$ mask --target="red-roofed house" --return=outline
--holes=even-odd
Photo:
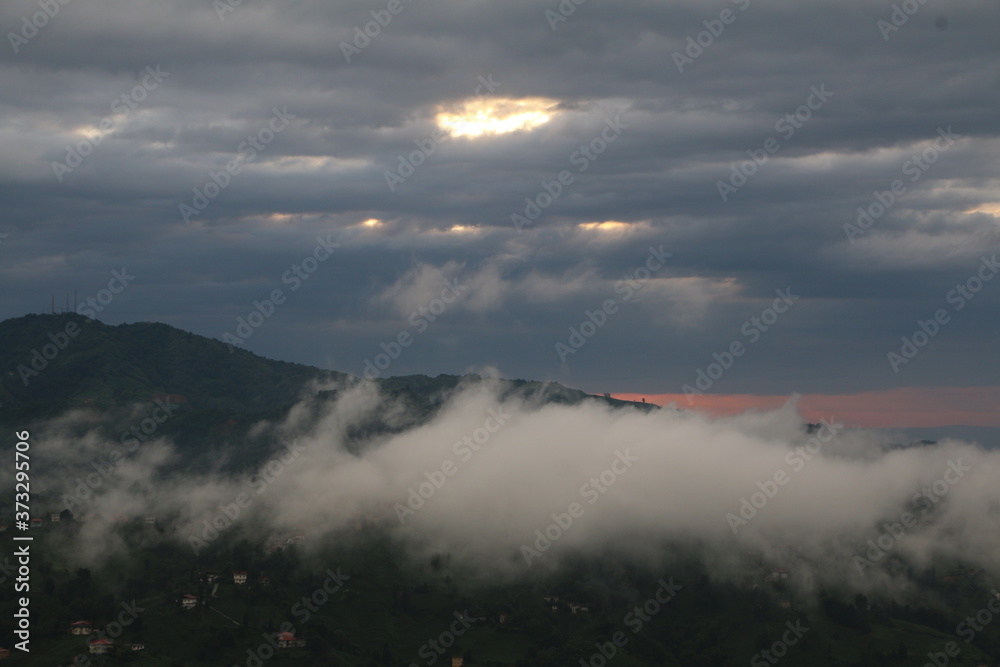
[[[183,596],[182,601],[182,607],[186,609],[193,609],[197,604],[198,597],[194,595],[187,594]]]
[[[279,648],[300,648],[306,646],[306,639],[296,638],[293,633],[287,632],[281,632],[278,637],[278,644]]]
[[[246,571],[233,571],[233,580],[235,584],[239,584],[241,585],[246,583],[248,575]]]
[[[70,630],[71,634],[76,635],[89,635],[93,631],[91,622],[86,621],[80,621],[70,624]]]
[[[89,643],[89,651],[91,654],[100,655],[110,653],[113,647],[113,643],[109,639],[100,638],[94,640]]]

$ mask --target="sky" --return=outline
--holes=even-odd
[[[232,0],[9,0],[0,6],[0,319],[63,307],[75,292],[80,311],[110,324],[157,320],[274,358],[362,375],[480,373],[538,380],[725,413],[751,406],[772,407],[799,393],[801,410],[834,411],[849,424],[867,426],[1000,426],[995,336],[1000,298],[999,136],[1000,6],[984,0],[959,3],[727,0],[723,2],[394,0],[335,2]]]

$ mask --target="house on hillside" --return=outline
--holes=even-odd
[[[93,640],[89,644],[89,653],[95,655],[102,655],[110,653],[113,648],[113,644],[110,640],[102,638]]]
[[[9,650],[4,648],[0,648],[0,660],[3,660],[10,656],[10,652]]]
[[[193,609],[196,607],[198,600],[197,596],[189,594],[185,594],[181,601],[183,609]]]
[[[789,573],[787,569],[781,568],[774,568],[771,573],[766,577],[767,581],[772,583],[781,580],[787,580],[789,577]]]
[[[278,647],[286,649],[291,648],[304,648],[306,645],[306,640],[301,638],[296,638],[293,633],[287,632],[281,632],[278,637]]]
[[[464,663],[464,657],[457,655],[452,655],[452,667],[463,667]]]
[[[246,571],[233,571],[233,579],[234,583],[239,585],[246,584],[248,575]]]
[[[60,514],[58,513],[52,513],[51,512],[50,517],[51,522],[55,523],[60,522]]]
[[[93,631],[92,623],[85,621],[78,621],[70,624],[70,633],[74,635],[90,635]]]
[[[31,528],[34,529],[43,527],[43,520],[40,518],[34,518],[36,519],[31,519]]]

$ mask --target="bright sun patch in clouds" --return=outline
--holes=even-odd
[[[621,232],[629,229],[629,224],[624,222],[614,221],[605,221],[599,222],[580,223],[578,226],[583,229],[588,231],[611,232]]]
[[[84,136],[85,138],[93,140],[102,135],[102,133],[98,126],[86,125],[74,128],[73,132],[78,135]]]
[[[984,213],[1000,218],[1000,202],[986,202],[966,212],[967,213]]]
[[[552,118],[557,101],[549,98],[526,98],[522,99],[490,98],[476,98],[462,103],[456,110],[450,111],[441,110],[436,117],[437,125],[455,137],[463,136],[474,137],[490,134],[501,134],[523,130],[530,130],[547,122]]]

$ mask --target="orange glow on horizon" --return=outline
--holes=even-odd
[[[1000,386],[984,387],[907,388],[839,395],[807,394],[800,397],[799,412],[806,421],[817,422],[821,418],[833,417],[849,426],[873,428],[905,428],[955,426],[975,426],[1000,427]],[[616,399],[650,402],[661,406],[673,403],[680,409],[695,410],[713,416],[725,416],[739,414],[748,410],[773,410],[786,403],[790,396],[738,394],[731,395],[705,394],[688,397],[683,394],[658,394],[614,393]]]

